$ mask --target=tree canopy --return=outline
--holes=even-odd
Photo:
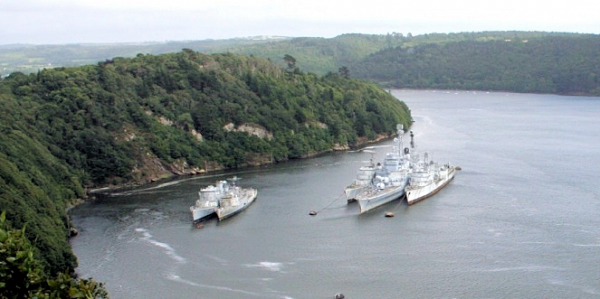
[[[384,50],[352,65],[353,74],[357,77],[374,81],[387,87],[420,89],[425,88],[485,90],[507,91],[533,93],[577,94],[600,95],[600,35],[569,35],[529,37],[516,36],[492,40],[465,40],[440,44],[434,43],[420,45],[412,47],[399,47]]]
[[[55,276],[47,275],[43,270],[43,266],[36,256],[34,248],[26,236],[26,227],[19,229],[12,229],[6,222],[6,214],[4,210],[0,215],[0,299],[38,298],[43,299],[83,298],[92,299],[109,298],[103,285],[91,279],[77,279],[66,273],[60,273]]]
[[[47,273],[54,275],[76,267],[77,263],[67,242],[71,225],[64,208],[86,195],[85,189],[111,185],[148,182],[166,175],[190,173],[194,171],[242,167],[305,157],[328,151],[336,147],[355,146],[378,135],[391,136],[398,122],[408,127],[412,119],[406,105],[375,85],[331,73],[322,76],[301,71],[297,67],[291,72],[266,59],[230,54],[202,54],[189,49],[180,52],[155,56],[141,54],[133,58],[116,58],[87,66],[49,69],[30,74],[14,73],[0,81],[0,210],[7,211],[7,221],[14,227],[27,226],[26,234]]]
[[[32,72],[42,68],[88,64],[116,56],[134,56],[138,53],[166,53],[188,48],[205,53],[226,52],[266,58],[283,67],[290,65],[291,60],[281,59],[283,57],[294,58],[291,72],[296,68],[321,75],[338,71],[345,66],[353,77],[369,80],[385,87],[501,90],[523,92],[560,93],[598,95],[598,42],[600,35],[552,32],[502,31],[438,33],[416,35],[393,32],[379,35],[357,34],[345,34],[332,38],[307,37],[295,38],[253,38],[206,41],[193,41],[143,44],[81,45],[0,46],[0,59],[4,66],[0,73],[0,77],[16,70]]]

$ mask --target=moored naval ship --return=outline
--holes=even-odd
[[[360,193],[366,190],[371,187],[375,173],[375,166],[373,162],[373,158],[371,156],[370,164],[365,166],[361,166],[357,172],[356,178],[351,185],[348,185],[344,190],[346,197],[348,202],[355,200],[356,196]]]
[[[456,172],[461,168],[450,165],[450,163],[446,164],[441,167],[433,161],[430,161],[427,152],[425,152],[422,159],[419,159],[419,155],[414,155],[415,162],[411,164],[412,169],[410,174],[409,183],[405,190],[408,205],[410,205],[427,198],[435,194],[445,186],[453,179]],[[414,148],[414,135],[411,130],[411,148]]]
[[[230,178],[231,184],[226,190],[224,194],[221,198],[219,202],[219,206],[216,211],[219,221],[226,219],[233,216],[247,208],[251,204],[254,202],[257,196],[257,189],[251,188],[242,188],[237,185],[238,178],[235,177],[231,179]]]
[[[386,154],[382,165],[378,163],[372,183],[368,188],[357,194],[355,198],[359,205],[361,214],[403,196],[405,188],[408,182],[410,167],[410,155],[408,147],[403,149],[402,134],[404,133],[402,125],[398,125],[398,137],[394,139],[395,143],[391,152]]]
[[[205,188],[202,188],[198,193],[199,197],[196,201],[195,205],[190,207],[190,211],[192,212],[192,218],[194,222],[199,221],[215,213],[216,209],[219,205],[219,201],[224,194],[226,189],[228,189],[228,185],[226,181],[217,181],[215,185],[210,185]]]
[[[425,152],[422,160],[418,160],[414,165],[409,181],[409,185],[405,188],[405,192],[408,204],[410,205],[427,198],[435,194],[450,182],[454,178],[457,168],[448,163],[440,167],[438,164],[428,160],[428,156]]]

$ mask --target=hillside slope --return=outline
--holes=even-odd
[[[488,90],[536,93],[600,95],[600,35],[548,35],[528,37],[517,35],[510,38],[490,40],[465,40],[439,44],[435,43],[389,49],[378,52],[361,61],[349,66],[354,76],[376,82],[384,86],[399,88],[412,88],[419,89],[426,88]]]
[[[0,82],[0,211],[5,210],[10,223],[17,227],[27,224],[28,237],[40,252],[47,271],[54,273],[75,268],[76,262],[67,243],[69,223],[64,207],[85,194],[85,188],[146,182],[178,174],[188,174],[226,168],[235,168],[305,157],[337,148],[344,149],[376,138],[393,134],[397,123],[408,127],[412,119],[406,105],[374,85],[335,74],[323,76],[303,72],[292,66],[282,69],[265,59],[227,54],[204,55],[188,49],[178,53],[155,56],[139,55],[134,58],[118,58],[93,65],[71,68],[55,68],[28,75],[15,73]]]
[[[0,76],[4,76],[15,70],[34,72],[41,68],[95,63],[114,56],[132,57],[138,53],[148,53],[152,54],[174,52],[186,48],[205,53],[232,53],[266,58],[282,67],[286,66],[281,57],[290,55],[296,58],[296,65],[304,71],[320,74],[335,73],[344,68],[350,76],[369,80],[385,87],[501,90],[521,92],[598,95],[598,45],[599,35],[552,32],[501,31],[497,32],[469,32],[442,34],[438,33],[418,35],[391,33],[383,35],[345,34],[332,38],[306,37],[292,38],[258,38],[135,44],[41,45],[24,45],[0,46]]]

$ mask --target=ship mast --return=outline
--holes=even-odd
[[[396,146],[395,151],[399,154],[401,155],[403,148],[403,144],[402,135],[404,134],[403,125],[401,124],[397,124],[397,139],[395,139],[396,143]]]

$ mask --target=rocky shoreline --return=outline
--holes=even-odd
[[[134,170],[134,173],[146,173],[143,177],[140,175],[135,179],[126,183],[120,184],[111,184],[87,190],[87,198],[83,199],[78,199],[67,207],[67,211],[81,203],[94,198],[94,194],[118,190],[126,188],[133,188],[160,181],[172,179],[176,177],[191,176],[201,175],[229,169],[214,162],[206,162],[203,168],[193,167],[189,167],[185,161],[176,161],[168,165],[164,164],[156,157],[152,158],[148,157],[142,162],[144,166]],[[369,140],[364,137],[360,139],[355,146],[335,144],[332,148],[326,151],[314,152],[309,153],[300,158],[303,159],[315,157],[324,154],[337,151],[345,151],[377,143],[394,137],[393,135],[383,134],[378,134],[375,139]],[[237,168],[239,169],[268,165],[286,161],[275,161],[271,155],[257,155],[250,158],[248,163]]]
[[[228,169],[215,163],[205,163],[204,169],[185,167],[186,163],[180,163],[176,165],[164,165],[159,159],[153,161],[153,165],[161,165],[152,177],[141,180],[136,180],[123,184],[113,184],[94,188],[86,189],[86,198],[78,198],[67,204],[65,208],[68,218],[69,211],[79,205],[96,199],[96,194],[104,192],[111,192],[123,189],[139,187],[148,184],[171,179],[178,177],[202,175]],[[356,149],[392,138],[395,135],[379,134],[372,141],[362,137],[355,146],[341,145],[337,144],[332,148],[326,151],[318,152],[313,152],[301,157],[301,159],[305,159],[336,151],[347,151],[352,149]],[[285,161],[280,161],[276,162],[271,156],[265,156],[254,160],[239,169],[250,167],[255,167],[277,163]],[[69,238],[77,236],[79,232],[75,226],[69,219],[70,225],[68,229],[68,234]]]

